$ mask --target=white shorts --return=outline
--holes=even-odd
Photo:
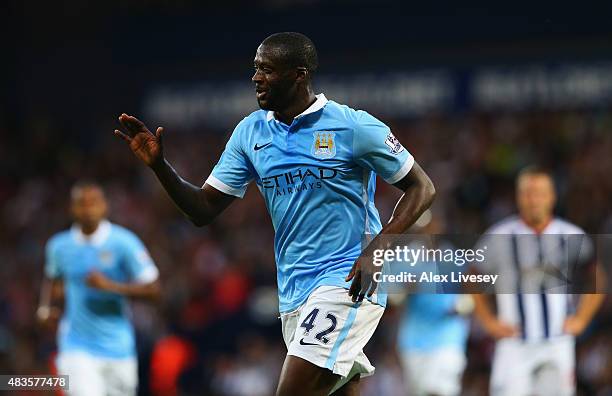
[[[384,311],[383,307],[365,300],[360,303],[353,303],[348,295],[348,290],[340,287],[328,286],[321,286],[313,291],[306,302],[295,311],[281,315],[283,337],[288,350],[288,355],[296,356],[306,360],[320,367],[326,368],[339,375],[346,381],[356,374],[366,376],[374,373],[374,368],[362,350],[373,334]]]
[[[553,339],[536,342],[525,342],[519,339],[503,339],[497,342],[494,356],[491,383],[491,396],[504,396],[508,395],[517,396],[532,395],[536,394],[540,396],[570,396],[575,394],[575,342],[572,336],[564,336]]]
[[[411,396],[437,395],[444,396],[452,396],[459,395],[461,390],[461,382],[466,363],[465,353],[457,348],[439,348],[441,349],[426,352],[414,351],[405,351],[401,354],[403,370],[407,389],[407,394]]]
[[[69,390],[64,393],[68,396],[132,396],[136,395],[138,381],[137,364],[136,358],[115,359],[98,357],[81,351],[70,351],[58,354],[56,362],[59,374],[69,375]]]

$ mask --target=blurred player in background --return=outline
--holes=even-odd
[[[412,290],[405,301],[398,331],[398,347],[408,396],[454,396],[460,394],[462,377],[466,364],[465,350],[469,333],[469,321],[466,316],[472,312],[473,304],[470,295],[452,294],[450,290],[442,290],[435,286],[430,290],[422,290],[432,285],[423,285],[423,288]],[[444,227],[440,219],[431,215],[431,211],[427,210],[416,223],[424,223],[418,232],[427,235],[441,235]],[[438,274],[453,267],[426,262],[429,271],[434,264]],[[445,241],[439,241],[440,248],[453,248]],[[419,263],[415,267],[420,268]]]
[[[362,350],[372,335],[384,311],[387,295],[375,293],[376,284],[372,278],[377,268],[373,265],[370,251],[383,243],[375,237],[361,256],[363,235],[403,233],[432,202],[434,194],[433,184],[411,155],[396,139],[387,126],[369,114],[327,100],[323,94],[314,95],[311,79],[318,66],[317,54],[312,41],[300,33],[279,33],[266,38],[256,51],[253,78],[257,101],[261,109],[246,117],[234,130],[217,165],[201,188],[184,181],[164,158],[162,144],[162,127],[152,133],[136,118],[123,114],[118,118],[125,130],[114,133],[126,140],[134,154],[152,169],[174,202],[197,226],[207,225],[237,198],[242,198],[250,182],[254,180],[263,196],[275,229],[275,248],[282,329],[288,352],[282,369],[277,392],[278,396],[348,395],[359,394],[359,376],[373,373],[373,368]],[[391,221],[383,229],[374,202],[376,175],[405,192],[396,207]]]
[[[530,395],[573,395],[575,391],[575,337],[584,331],[603,301],[604,294],[583,294],[574,313],[570,310],[570,295],[528,289],[529,273],[538,270],[544,271],[553,268],[563,271],[563,263],[567,263],[568,247],[572,235],[580,240],[580,265],[591,263],[592,247],[581,228],[553,215],[556,198],[553,177],[541,168],[529,167],[520,172],[516,182],[516,196],[519,215],[508,218],[493,226],[486,233],[494,239],[496,260],[487,260],[488,270],[496,273],[514,271],[511,277],[518,280],[517,294],[502,290],[497,292],[497,316],[493,313],[486,295],[475,293],[475,314],[487,332],[497,340],[490,383],[491,395],[525,396]],[[598,281],[604,276],[597,276]]]
[[[143,244],[133,232],[106,220],[107,202],[102,188],[94,182],[80,182],[71,189],[71,210],[74,221],[72,228],[56,234],[47,242],[45,273],[37,316],[42,322],[52,322],[60,316],[59,305],[65,300],[57,335],[58,349],[57,366],[59,374],[69,375],[69,396],[135,395],[137,388],[137,363],[134,331],[129,319],[128,297],[156,300],[160,291],[157,269]]]
[[[407,387],[407,396],[454,396],[460,394],[462,377],[466,364],[465,350],[469,333],[469,321],[464,315],[470,311],[464,308],[472,304],[466,301],[471,296],[454,294],[411,294],[407,299],[402,317],[398,334],[398,344],[404,376]]]

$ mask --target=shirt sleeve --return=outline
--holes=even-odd
[[[44,272],[46,277],[52,279],[60,278],[62,275],[59,262],[57,241],[54,239],[50,239],[47,243],[45,249],[45,261]]]
[[[152,259],[148,251],[144,245],[136,235],[131,234],[127,236],[125,242],[124,261],[128,274],[129,279],[134,282],[144,284],[154,282],[159,276],[159,272]]]
[[[254,179],[249,160],[242,147],[241,140],[242,133],[241,131],[243,123],[240,123],[235,129],[226,145],[225,149],[210,175],[205,183],[226,194],[238,197],[243,198],[249,183]]]
[[[411,169],[414,163],[414,158],[402,145],[395,137],[386,125],[365,111],[357,111],[355,114],[356,125],[353,140],[353,153],[354,159],[358,165],[373,171],[384,179],[387,183],[392,184],[396,183],[405,177]]]
[[[578,266],[585,266],[593,263],[595,259],[595,253],[593,241],[590,236],[584,233],[578,234],[568,234],[566,237],[568,260],[570,264],[574,264]]]

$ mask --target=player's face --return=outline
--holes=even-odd
[[[536,175],[525,175],[520,178],[517,185],[517,202],[519,211],[522,217],[529,222],[536,224],[541,223],[549,219],[553,213],[555,202],[555,194],[553,182],[547,175]]]
[[[76,222],[84,226],[91,227],[96,227],[101,220],[106,216],[107,210],[107,202],[101,189],[91,186],[93,187],[83,187],[73,191],[72,197],[71,208],[72,214]]]
[[[255,83],[256,97],[260,108],[266,110],[281,111],[288,107],[296,92],[296,83],[297,73],[296,68],[288,67],[284,64],[274,49],[268,46],[260,45],[257,50],[254,62],[255,72],[251,80]]]

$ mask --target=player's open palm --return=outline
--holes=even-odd
[[[163,161],[163,150],[162,141],[163,127],[158,127],[154,135],[139,119],[124,113],[119,117],[119,121],[126,131],[115,130],[114,133],[128,143],[130,148],[134,154],[148,166],[153,167]]]

